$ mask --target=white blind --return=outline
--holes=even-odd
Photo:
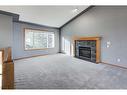
[[[25,48],[26,50],[33,49],[37,49],[50,48],[54,48],[55,44],[54,37],[55,37],[54,32],[50,32],[38,30],[25,29]]]

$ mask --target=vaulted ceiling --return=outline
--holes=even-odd
[[[84,10],[88,8],[90,6],[0,6],[0,10],[13,13],[18,14],[19,14],[19,20],[22,21],[38,24],[43,25],[54,27],[60,27],[70,20],[74,17],[80,13]]]

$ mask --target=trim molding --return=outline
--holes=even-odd
[[[55,27],[43,25],[34,23],[22,21],[17,20],[19,21],[12,21],[14,22],[23,24],[27,24],[35,26],[48,28],[59,29],[59,27]]]
[[[94,7],[96,6],[90,6],[84,10],[80,13],[78,14],[67,22],[60,27],[60,30],[62,28],[77,18],[88,11]]]
[[[30,58],[42,56],[52,55],[54,54],[42,54],[44,55],[40,54],[42,55],[36,55],[25,57],[24,57],[13,59],[14,61],[17,60],[25,59]]]
[[[125,67],[118,65],[111,64],[111,63],[102,62],[100,63],[105,64],[117,67],[125,69],[127,69],[127,67]]]
[[[19,15],[14,13],[4,11],[0,10],[0,14],[11,16],[13,17],[13,21],[18,21],[19,19]]]

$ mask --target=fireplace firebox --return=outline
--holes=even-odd
[[[85,60],[90,61],[95,63],[96,61],[96,41],[94,40],[76,40],[75,43],[75,57]]]
[[[81,47],[80,45],[79,50],[79,56],[83,58],[86,58],[91,59],[91,48],[89,47]]]

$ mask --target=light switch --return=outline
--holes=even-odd
[[[108,40],[107,45],[111,45],[111,42],[109,41]]]
[[[109,40],[107,43],[107,48],[109,48],[111,44],[111,42]]]

